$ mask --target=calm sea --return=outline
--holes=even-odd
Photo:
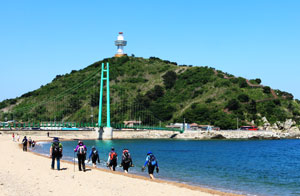
[[[206,187],[228,192],[239,193],[250,195],[264,195],[269,196],[278,195],[282,196],[287,195],[300,195],[300,140],[277,140],[225,141],[221,140],[207,141],[167,140],[114,140],[110,141],[91,140],[83,142],[87,145],[89,152],[93,145],[97,147],[99,151],[101,160],[101,167],[105,167],[104,163],[107,159],[110,148],[115,147],[117,153],[121,158],[122,148],[128,148],[133,158],[134,167],[130,169],[130,173],[147,176],[147,172],[141,172],[141,168],[144,163],[147,151],[152,151],[158,160],[160,170],[159,174],[154,174],[157,178]],[[68,141],[62,143],[64,147],[64,155],[63,159],[73,161],[73,151],[78,141]],[[48,154],[50,145],[49,143],[41,143],[35,147],[35,151],[44,154]],[[122,171],[122,167],[116,169]]]

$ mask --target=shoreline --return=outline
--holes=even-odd
[[[169,180],[158,179],[152,180],[148,177],[136,174],[128,173],[127,174],[123,172],[119,171],[112,171],[107,169],[101,168],[95,168],[91,166],[87,165],[86,164],[86,168],[93,170],[110,173],[113,174],[120,175],[136,179],[139,179],[151,182],[155,182],[160,183],[167,184],[182,188],[186,188],[192,190],[194,190],[220,196],[243,196],[243,195],[232,193],[224,192],[217,190],[212,189],[199,186],[182,183]],[[34,152],[30,149],[27,151],[37,156],[43,157],[49,159],[50,159],[49,156],[35,152]],[[65,160],[61,160],[61,162],[73,165],[74,163],[71,161]],[[72,138],[74,139],[60,139],[60,141],[70,141],[79,140],[81,139],[76,139]],[[52,142],[52,140],[48,139],[50,140],[38,140],[35,142]],[[20,149],[22,149],[22,144],[19,144]],[[94,139],[89,139],[92,140]],[[76,165],[77,167],[77,162]]]
[[[169,184],[177,187],[190,189],[191,190],[195,190],[211,194],[221,196],[243,196],[243,195],[232,193],[223,192],[221,191],[208,188],[203,188],[205,187],[191,185],[173,181],[159,179],[151,180],[150,178],[140,175],[128,173],[127,174],[123,172],[119,171],[111,171],[107,169],[101,168],[94,168],[90,166],[86,165],[86,168],[93,170],[97,170],[103,172],[107,172],[112,174],[121,175],[132,178],[137,179],[139,179],[147,181],[160,183]],[[48,156],[31,151],[28,152],[35,154],[33,155],[39,156],[50,159]],[[61,162],[74,165],[74,163],[70,161],[66,160],[61,160]],[[21,144],[20,143],[20,148],[22,148]],[[76,166],[77,168],[77,164],[76,162]]]
[[[129,191],[129,195],[151,195],[155,194],[160,195],[180,195],[184,194],[189,195],[210,196],[214,195],[227,196],[239,196],[239,194],[229,193],[202,187],[185,184],[177,182],[157,179],[151,180],[147,177],[134,174],[128,174],[118,171],[112,171],[101,168],[86,167],[97,172],[73,172],[74,163],[66,160],[61,160],[62,171],[54,171],[50,169],[50,158],[45,155],[30,151],[26,152],[22,152],[22,145],[18,142],[13,142],[10,135],[0,135],[0,152],[5,145],[13,149],[5,152],[8,158],[4,163],[0,163],[1,170],[0,171],[0,187],[3,191],[3,195],[52,195],[56,192],[62,195],[67,195],[71,194],[76,195],[99,193],[99,186],[102,194],[103,195],[125,195],[123,192]],[[40,193],[38,192],[44,189],[48,189],[49,184],[56,185],[53,180],[59,181],[58,185],[61,192],[57,192],[57,190],[52,190]],[[38,142],[51,142],[53,138],[48,138],[41,136],[38,137],[27,135]],[[77,182],[81,186],[90,188],[82,190],[76,186]],[[117,190],[112,190],[115,184],[121,187]],[[73,140],[78,138],[65,138],[62,140]],[[25,193],[20,190],[24,189]],[[114,194],[111,192],[117,192]]]
[[[209,188],[202,187],[200,186],[182,183],[170,180],[158,179],[152,180],[148,177],[136,174],[128,173],[127,174],[123,172],[119,171],[110,171],[112,170],[97,167],[97,168],[91,167],[93,166],[86,165],[86,168],[93,170],[97,170],[102,172],[106,172],[114,174],[126,176],[131,178],[144,180],[152,182],[163,183],[173,185],[182,188],[186,188],[192,190],[197,190],[203,192],[221,196],[242,196],[242,195],[234,193],[224,192],[217,190]],[[27,151],[37,156],[39,156],[50,159],[49,156],[35,152],[30,149]],[[61,162],[66,163],[73,165],[74,163],[71,161],[61,159]],[[81,139],[63,139],[59,141],[70,141],[79,140]],[[38,142],[53,142],[50,140],[39,140],[35,141]],[[22,144],[19,144],[20,149],[22,149]],[[76,167],[77,165],[79,163],[76,163]]]

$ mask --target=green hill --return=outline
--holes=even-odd
[[[0,102],[0,121],[13,119],[20,122],[35,121],[59,121],[96,122],[98,117],[98,108],[101,62],[110,62],[111,112],[111,121],[120,123],[126,120],[141,118],[142,112],[150,114],[156,119],[155,123],[166,124],[176,122],[195,122],[201,124],[210,124],[226,129],[236,127],[237,117],[243,126],[254,122],[257,126],[262,124],[261,118],[265,116],[271,123],[293,119],[300,125],[300,100],[294,100],[292,94],[260,85],[261,81],[257,79],[248,81],[244,78],[236,77],[210,67],[197,67],[183,65],[153,57],[148,59],[131,57],[123,57],[121,58],[109,58],[95,63],[81,70],[73,71],[64,75],[58,75],[48,84],[14,99],[10,99]],[[141,121],[147,121],[144,117]]]

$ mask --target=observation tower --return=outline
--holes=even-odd
[[[115,44],[117,47],[117,54],[115,54],[115,57],[121,57],[127,55],[124,52],[123,47],[127,45],[127,41],[124,40],[123,32],[119,32],[119,34],[116,41],[115,40]]]

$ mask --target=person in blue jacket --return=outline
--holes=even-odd
[[[95,146],[93,146],[89,155],[88,163],[91,159],[92,161],[93,167],[96,167],[96,162],[98,161],[99,164],[100,162],[100,160],[98,151]]]
[[[157,174],[159,171],[158,162],[156,158],[153,154],[153,153],[149,151],[147,154],[146,160],[144,166],[143,165],[142,170],[143,172],[145,170],[145,166],[148,165],[148,172],[151,179],[155,179],[153,174],[154,172],[155,167],[156,169]]]

